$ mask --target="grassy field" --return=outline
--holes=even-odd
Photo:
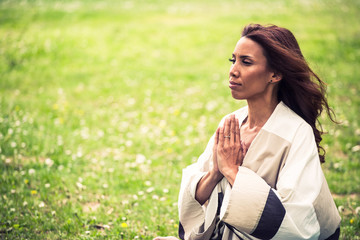
[[[223,116],[246,104],[232,99],[226,82],[230,65],[228,60],[245,24],[252,23],[273,23],[290,29],[295,34],[309,63],[328,85],[328,100],[341,124],[336,125],[324,118],[321,122],[328,133],[323,141],[327,151],[327,158],[323,168],[342,217],[341,239],[360,239],[360,96],[360,67],[360,2],[355,0],[321,1],[293,1],[289,0],[261,1],[181,1],[154,0],[150,1],[46,1],[34,0],[12,1],[0,1],[0,239],[150,239],[158,235],[176,235],[178,226],[177,199],[182,169],[197,159]]]

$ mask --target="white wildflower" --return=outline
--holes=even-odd
[[[147,189],[146,192],[149,193],[153,192],[154,191],[154,187],[151,187]]]
[[[79,149],[76,155],[79,159],[80,158],[84,155],[83,154],[81,149]]]
[[[357,146],[352,147],[351,151],[352,149],[352,152],[356,152],[360,151],[360,145],[355,145]]]
[[[360,207],[357,207],[355,210],[356,215],[357,214],[360,214]]]
[[[137,154],[136,157],[136,162],[137,164],[141,164],[145,163],[146,159],[146,157],[142,154]]]
[[[28,173],[30,174],[28,175],[32,175],[35,174],[35,169],[29,169]]]
[[[97,131],[97,135],[100,139],[101,138],[104,136],[104,131],[100,130]]]
[[[130,105],[134,105],[136,102],[137,101],[133,98],[129,98],[128,101],[129,106]]]
[[[344,210],[344,206],[341,205],[338,207],[338,210],[341,214]]]
[[[76,185],[79,189],[82,189],[83,187],[83,185],[79,182],[77,182]]]
[[[126,148],[127,147],[131,147],[133,144],[134,143],[130,140],[127,140],[125,143]]]
[[[360,135],[360,128],[359,128],[355,130],[355,134],[358,135]]]
[[[48,167],[51,167],[54,163],[54,161],[49,158],[46,158],[45,163]]]
[[[44,202],[40,202],[40,204],[38,205],[40,208],[45,207],[45,203]]]

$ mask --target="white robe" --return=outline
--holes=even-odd
[[[180,224],[179,234],[181,238],[192,239],[325,239],[332,235],[339,228],[341,220],[321,168],[315,139],[311,126],[284,104],[280,102],[266,123],[259,132],[253,141],[240,167],[233,186],[224,178],[215,187],[208,201],[202,207],[195,198],[195,192],[198,183],[211,167],[212,163],[212,150],[214,142],[214,135],[210,140],[205,150],[197,162],[184,169],[178,203]],[[247,117],[248,109],[244,107],[234,112],[240,123]],[[224,123],[224,117],[220,124]]]

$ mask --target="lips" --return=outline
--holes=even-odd
[[[242,84],[234,82],[235,81],[229,81],[229,88],[234,89],[238,87],[242,86]]]

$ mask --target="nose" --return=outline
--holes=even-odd
[[[236,65],[237,64],[233,64],[230,69],[229,73],[229,77],[232,78],[238,78],[240,74],[240,73],[237,68]]]

